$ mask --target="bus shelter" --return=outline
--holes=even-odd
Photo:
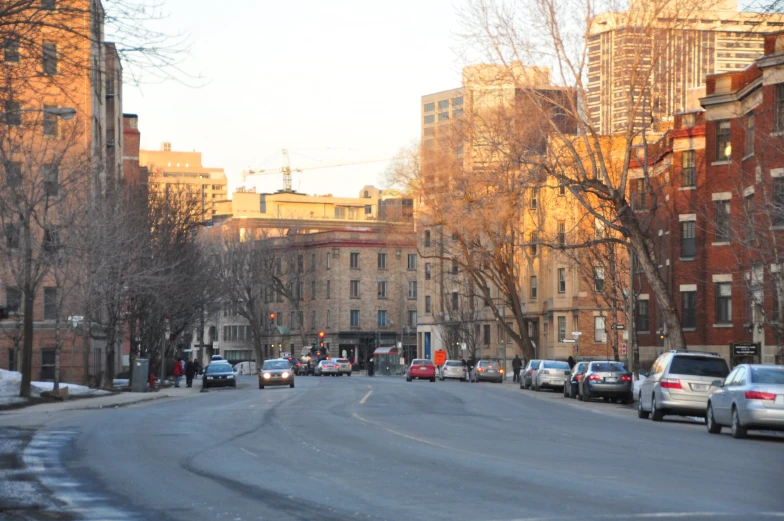
[[[377,375],[385,375],[389,376],[396,375],[401,375],[405,373],[405,367],[401,362],[401,357],[400,350],[396,347],[379,347],[373,352],[374,366],[374,373]]]

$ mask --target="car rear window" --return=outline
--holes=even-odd
[[[534,369],[538,369],[541,362],[539,361],[531,361],[530,366],[530,368]]]
[[[337,363],[348,363],[349,361],[350,360],[343,358],[341,358],[336,360]]]
[[[595,372],[605,372],[626,371],[625,366],[621,363],[595,363],[591,365],[591,370]]]
[[[691,356],[675,356],[672,361],[669,373],[673,374],[689,376],[699,376],[725,378],[729,372],[729,369],[726,362],[723,358]]]
[[[430,360],[422,359],[414,359],[412,362],[413,365],[429,365],[431,364]]]
[[[263,370],[289,369],[290,365],[287,361],[265,361],[261,370]]]
[[[752,368],[751,375],[752,373],[752,383],[765,384],[784,384],[784,368],[758,368]]]
[[[448,366],[462,366],[463,364],[462,362],[458,361],[447,361],[445,365]]]
[[[570,369],[568,363],[564,362],[552,361],[547,361],[543,363],[543,368],[556,369]]]

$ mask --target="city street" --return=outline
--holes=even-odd
[[[9,512],[10,477],[0,480],[0,519],[205,520],[391,520],[766,519],[784,516],[784,496],[781,492],[784,444],[781,437],[755,437],[743,440],[708,435],[703,425],[679,419],[657,423],[637,419],[633,408],[599,402],[584,404],[554,394],[523,391],[512,385],[415,381],[354,375],[349,378],[298,377],[295,390],[286,387],[258,390],[254,377],[242,377],[239,388],[199,393],[197,388],[182,390],[182,396],[110,410],[76,410],[48,413],[21,410],[0,415],[0,449],[29,441],[24,453],[26,497],[47,505],[38,495],[53,494],[49,506],[69,513],[56,517],[36,517],[34,505]]]

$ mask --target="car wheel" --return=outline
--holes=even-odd
[[[466,379],[467,378],[463,377],[458,381],[463,382],[467,381],[466,380]]]
[[[579,387],[578,386],[577,393],[577,397],[578,401],[584,401],[584,397]]]
[[[262,390],[264,389],[264,385],[260,383],[259,385],[259,389]]]
[[[351,376],[351,372],[347,373],[347,376],[350,377]]]
[[[290,388],[294,388],[295,387],[295,383],[293,382],[290,383]]]
[[[237,385],[236,387],[236,380],[234,383],[233,381],[231,386],[236,389]]]
[[[652,396],[651,411],[651,419],[656,422],[662,421],[664,416],[662,411],[656,407],[656,401],[655,396]]]
[[[638,409],[638,418],[643,419],[647,419],[649,416],[649,412],[644,410],[643,408],[641,395],[639,396]]]
[[[406,377],[406,381],[409,382],[413,381],[412,380],[412,378],[408,377]]]
[[[722,427],[716,423],[711,403],[708,403],[706,414],[706,426],[709,433],[714,434],[721,434]]]
[[[627,396],[620,402],[626,405],[629,405],[633,404],[634,399],[632,391],[627,394]]]
[[[430,378],[430,382],[432,383],[436,382],[436,378],[435,377],[431,377],[433,378]]]
[[[564,386],[563,391],[563,397],[566,398],[568,397],[567,390],[566,386]]]
[[[583,401],[586,402],[590,402],[592,398],[591,395],[591,394],[589,389],[585,389],[583,395]]]
[[[731,430],[733,438],[740,439],[747,437],[747,428],[743,427],[740,422],[739,415],[735,406],[733,406],[732,411],[732,423]]]
[[[521,381],[519,385],[519,387],[522,391],[524,388],[522,381]]]
[[[534,388],[535,392],[540,392],[540,388],[538,384],[539,383],[535,384]]]

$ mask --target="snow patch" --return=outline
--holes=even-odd
[[[19,393],[22,379],[19,372],[0,369],[0,405],[8,405],[25,402],[27,399],[19,397]],[[67,383],[61,383],[60,388],[68,387],[70,396],[86,397],[91,396],[100,396],[111,394],[109,391],[95,389],[84,386]],[[54,383],[33,381],[31,384],[31,397],[39,397],[42,392],[53,390]]]

